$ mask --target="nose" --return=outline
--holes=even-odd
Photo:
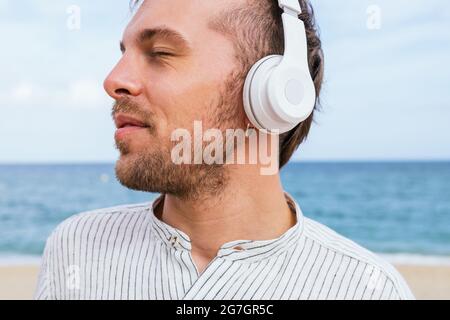
[[[125,55],[122,58],[110,73],[107,77],[104,82],[104,88],[108,95],[117,100],[126,96],[132,96],[136,97],[142,93],[142,85],[140,81],[139,82],[138,72],[134,72],[132,64],[125,59]]]

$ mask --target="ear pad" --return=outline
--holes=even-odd
[[[257,62],[253,65],[246,78],[243,91],[244,97],[244,108],[247,115],[252,124],[259,129],[266,129],[266,127],[270,122],[270,117],[274,115],[269,115],[265,113],[271,111],[261,107],[268,104],[267,88],[268,78],[275,67],[278,66],[282,59],[282,55],[270,55],[272,56],[267,56]]]
[[[282,55],[272,55],[263,58],[252,67],[247,76],[244,86],[244,108],[249,119],[257,128],[272,131],[277,130],[280,134],[290,130],[309,117],[314,108],[315,102],[315,90],[310,75],[305,73],[302,69],[296,68],[291,64],[287,64],[287,68],[280,65],[283,59]]]

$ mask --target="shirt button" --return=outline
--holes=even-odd
[[[179,240],[177,236],[171,236],[170,238],[170,242],[173,247],[178,247],[179,243]]]

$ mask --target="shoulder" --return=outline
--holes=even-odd
[[[144,222],[148,217],[148,213],[151,209],[151,203],[144,203],[140,204],[125,205],[84,212],[73,215],[59,224],[47,239],[42,260],[37,289],[35,293],[35,299],[58,299],[65,296],[68,287],[64,276],[89,265],[99,260],[99,253],[114,247],[116,238],[122,241],[130,241],[140,226],[145,226]]]
[[[380,286],[392,286],[391,298],[402,299],[414,299],[414,296],[404,279],[394,266],[376,254],[361,246],[317,221],[304,217],[304,233],[305,237],[315,244],[326,249],[330,253],[335,256],[339,256],[342,261],[346,260],[346,264],[349,269],[353,266],[353,272],[356,273],[358,269],[362,281],[367,281],[367,285],[373,287]]]
[[[151,202],[147,203],[130,204],[88,211],[75,214],[63,221],[56,227],[47,240],[46,246],[52,248],[60,250],[65,250],[73,247],[81,242],[85,243],[94,241],[104,233],[119,233],[121,229],[129,224],[146,218],[148,212],[151,211]]]

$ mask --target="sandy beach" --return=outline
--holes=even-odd
[[[402,274],[410,286],[417,299],[450,299],[450,266],[408,265],[396,265],[396,267]],[[0,300],[9,300],[16,299],[23,300],[32,299],[37,280],[38,270],[38,266],[0,266]]]
[[[404,277],[417,299],[424,300],[450,300],[450,266],[425,266],[403,265],[396,265],[396,267]]]
[[[0,266],[0,300],[28,300],[33,298],[34,290],[36,286],[39,267],[37,266]]]

